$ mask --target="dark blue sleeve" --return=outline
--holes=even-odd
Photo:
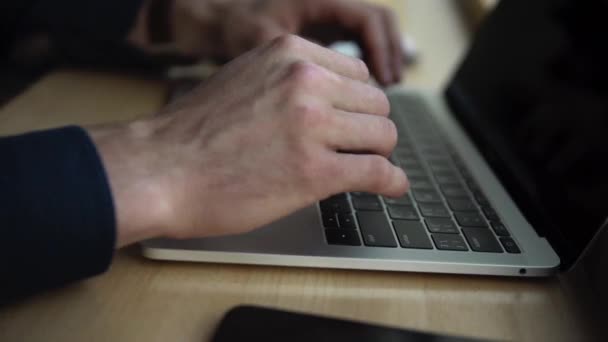
[[[67,127],[0,139],[0,261],[2,276],[0,282],[0,303],[29,294],[102,273],[109,267],[113,255],[116,235],[115,215],[111,193],[102,163],[94,145],[85,131],[78,127]]]

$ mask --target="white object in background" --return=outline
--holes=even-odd
[[[402,42],[402,51],[403,49],[404,62],[408,65],[414,64],[418,60],[419,54],[415,41],[412,37],[408,35],[404,35]],[[362,50],[356,42],[352,41],[339,41],[328,46],[333,50],[348,56],[358,58],[362,58]]]

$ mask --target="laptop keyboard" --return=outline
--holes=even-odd
[[[391,117],[396,124],[399,134],[399,142],[391,157],[392,162],[404,169],[410,182],[410,192],[399,198],[389,198],[367,193],[356,192],[339,194],[319,202],[319,208],[327,242],[332,245],[362,246],[372,248],[398,248],[491,253],[522,253],[493,208],[470,174],[462,161],[442,137],[423,100],[413,95],[400,94],[389,97],[392,107]]]

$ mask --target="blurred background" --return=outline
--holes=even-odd
[[[443,84],[465,49],[470,36],[487,12],[496,4],[497,0],[378,0],[372,2],[389,6],[395,10],[401,22],[402,29],[415,49],[417,56],[416,65],[411,65],[408,72],[408,83],[433,89],[437,89]],[[160,57],[151,58],[130,50],[119,50],[108,53],[107,49],[99,50],[85,48],[80,56],[65,56],[57,52],[43,36],[24,38],[21,43],[16,45],[9,55],[0,61],[0,106],[5,104],[52,70],[63,69],[95,70],[130,75],[136,78],[162,79],[168,75],[189,76],[203,76],[211,70],[207,64],[197,68],[177,69],[177,73],[168,71],[170,65],[179,64],[178,61]],[[462,15],[456,16],[451,15],[455,8]],[[103,56],[95,52],[104,51]]]

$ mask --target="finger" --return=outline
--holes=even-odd
[[[384,19],[380,12],[367,5],[357,4],[341,4],[331,8],[332,14],[332,19],[339,25],[352,32],[358,39],[370,64],[371,71],[379,82],[384,85],[389,85],[392,81],[392,70],[390,66],[389,51],[389,39],[386,37]]]
[[[401,81],[403,71],[403,57],[404,53],[402,50],[402,37],[399,28],[397,18],[394,13],[389,10],[383,10],[386,33],[389,41],[390,53],[390,64],[392,68],[393,77],[393,81],[397,82]]]
[[[390,104],[386,96],[383,91],[372,85],[358,81],[353,80],[336,75],[333,84],[328,84],[331,88],[329,91],[331,95],[331,101],[334,108],[345,111],[350,112],[388,116],[390,109]]]
[[[355,191],[374,193],[392,197],[398,197],[403,195],[409,188],[409,183],[407,177],[402,169],[391,164],[389,160],[379,155],[359,155],[353,154],[337,153],[335,156],[335,166],[337,173],[340,177],[336,183],[338,189],[333,189],[337,193]]]
[[[364,62],[359,59],[348,56],[342,54],[313,43],[302,38],[292,35],[284,35],[274,40],[272,47],[287,51],[289,54],[294,54],[296,58],[300,59],[304,58],[340,75],[348,78],[365,82],[369,79],[369,71]]]
[[[379,15],[370,15],[365,17],[364,21],[361,23],[360,30],[363,46],[366,56],[368,56],[372,69],[380,84],[384,85],[388,85],[393,81],[392,74],[393,74],[390,65],[389,40],[385,33],[384,25],[382,17]]]
[[[388,158],[397,144],[397,131],[393,122],[389,119],[385,117],[365,114],[337,111],[332,115],[331,122],[323,131],[326,140],[332,150],[344,152],[361,152],[377,154]]]

